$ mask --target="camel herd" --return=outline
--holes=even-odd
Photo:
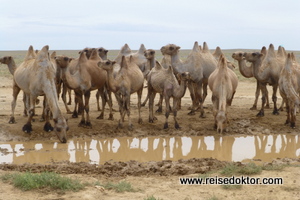
[[[130,95],[137,92],[138,100],[138,123],[143,123],[141,116],[141,107],[149,101],[149,122],[152,123],[157,119],[154,115],[154,100],[157,92],[160,96],[157,112],[162,112],[162,101],[166,101],[164,129],[168,128],[168,118],[171,111],[173,115],[176,129],[180,128],[177,118],[177,112],[181,107],[181,99],[184,95],[187,87],[190,93],[192,105],[189,115],[194,115],[196,110],[200,109],[200,117],[205,117],[203,106],[207,93],[208,85],[212,93],[213,113],[216,131],[221,133],[229,123],[227,106],[231,106],[238,83],[238,78],[233,70],[235,66],[227,60],[218,46],[212,54],[205,41],[201,47],[196,41],[191,51],[184,61],[180,59],[180,47],[174,44],[169,44],[160,48],[163,58],[161,62],[157,61],[154,49],[146,49],[143,43],[137,52],[132,52],[127,43],[122,47],[117,57],[113,60],[107,59],[108,50],[102,48],[85,48],[79,52],[78,58],[72,58],[58,55],[54,52],[50,55],[48,46],[44,46],[41,50],[35,52],[31,45],[23,62],[17,67],[12,56],[7,56],[0,58],[0,62],[7,65],[13,77],[13,91],[12,112],[9,123],[15,123],[14,113],[17,97],[20,91],[24,92],[23,98],[24,104],[24,114],[29,116],[27,122],[23,127],[23,131],[29,133],[33,130],[31,123],[38,95],[44,97],[44,106],[42,118],[45,122],[44,131],[50,131],[54,130],[62,144],[67,141],[66,134],[69,128],[66,120],[63,116],[58,104],[58,98],[61,92],[62,97],[67,113],[72,113],[72,117],[82,116],[78,126],[92,128],[89,112],[89,103],[91,91],[96,90],[97,108],[102,111],[97,118],[104,119],[104,108],[107,102],[110,108],[109,119],[113,121],[112,92],[118,104],[120,113],[119,128],[123,128],[126,114],[128,119],[128,129],[133,130],[130,114]],[[260,52],[235,52],[232,56],[238,63],[240,73],[247,78],[254,77],[257,81],[255,100],[252,109],[256,109],[260,91],[262,95],[262,106],[257,116],[264,116],[264,108],[269,106],[267,83],[273,87],[272,100],[274,104],[273,114],[278,114],[277,101],[277,91],[278,87],[283,100],[281,107],[286,103],[287,117],[286,123],[294,128],[296,120],[296,110],[300,102],[299,96],[300,88],[300,68],[293,53],[287,54],[284,48],[280,46],[276,52],[271,43],[269,48],[263,47]],[[66,101],[66,96],[72,89],[75,94],[75,104],[73,112],[71,112]],[[147,85],[147,97],[142,104],[142,94],[145,81]],[[99,100],[100,96],[102,100],[102,109],[100,109]],[[50,122],[50,117],[54,122],[54,128]],[[174,99],[171,107],[170,99]]]

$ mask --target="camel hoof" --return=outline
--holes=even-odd
[[[143,120],[140,118],[138,121],[139,124],[143,124]]]
[[[73,118],[78,118],[78,113],[77,112],[73,112],[72,117]]]
[[[162,108],[158,108],[156,111],[156,113],[162,113]]]
[[[11,117],[9,121],[9,124],[15,124],[16,122],[14,117]]]
[[[168,129],[168,124],[167,121],[164,125],[164,129]]]
[[[294,129],[296,128],[295,123],[291,123],[290,127]]]
[[[264,112],[262,111],[261,111],[255,116],[259,117],[263,117],[264,116]]]
[[[78,127],[85,127],[85,121],[84,120],[80,121],[80,123],[78,125]]]
[[[109,116],[108,120],[112,120],[113,122],[114,119],[113,114],[109,114]]]
[[[27,124],[24,125],[22,129],[23,131],[27,133],[31,133],[32,129],[32,125],[27,123]]]
[[[253,105],[250,109],[251,110],[256,110],[257,108],[257,107]]]
[[[46,122],[44,126],[44,131],[49,132],[54,130],[54,129],[50,123],[48,122]]]
[[[92,126],[91,122],[86,122],[85,125],[85,127],[91,129],[92,127]]]
[[[189,112],[188,115],[195,115],[195,110],[194,112],[193,110]]]
[[[289,123],[290,123],[287,119],[284,125],[289,125]]]
[[[275,115],[279,115],[279,114],[278,110],[274,110],[272,114]]]
[[[181,128],[178,123],[175,123],[175,129],[180,130],[178,129],[182,129]]]
[[[104,119],[103,114],[101,114],[96,118],[99,119]]]

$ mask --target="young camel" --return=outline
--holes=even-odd
[[[285,61],[285,66],[281,72],[279,80],[279,90],[284,102],[286,103],[287,118],[285,124],[288,125],[289,123],[292,128],[295,128],[297,107],[298,108],[300,104],[300,97],[298,92],[299,88],[299,85],[297,81],[297,74],[295,73],[294,72],[297,67],[296,64],[297,66],[296,60],[293,59],[293,55],[289,53],[287,55],[286,63]]]
[[[211,75],[208,80],[209,87],[212,91],[213,113],[215,121],[215,127],[217,128],[217,132],[222,133],[224,129],[224,124],[229,122],[228,121],[228,115],[227,117],[228,110],[228,106],[232,106],[231,105],[238,83],[238,79],[236,75],[233,71],[228,69],[227,65],[227,61],[223,55],[221,55],[218,63],[218,67]]]
[[[244,53],[244,55],[245,59],[253,64],[253,73],[259,84],[262,91],[262,105],[261,109],[257,115],[261,117],[264,116],[264,109],[266,101],[267,92],[267,88],[266,85],[268,84],[272,85],[273,89],[273,91],[272,100],[274,104],[273,112],[274,116],[279,114],[276,103],[277,101],[277,97],[276,95],[278,87],[278,82],[280,75],[280,73],[284,66],[285,59],[283,58],[279,59],[276,55],[273,44],[270,44],[269,48],[266,55],[265,55],[261,53]]]
[[[190,76],[188,72],[182,73],[180,74],[181,84],[179,84],[174,74],[171,66],[167,69],[163,68],[160,63],[156,61],[156,65],[150,72],[147,79],[148,84],[149,104],[149,123],[153,123],[156,118],[153,114],[153,109],[154,99],[157,92],[163,95],[165,100],[166,106],[166,120],[164,125],[164,129],[168,129],[168,119],[170,112],[170,98],[173,98],[173,109],[172,109],[174,117],[175,125],[175,129],[179,129],[180,127],[177,121],[177,115],[178,103],[180,99],[184,96],[186,89],[188,80],[190,80]]]
[[[142,124],[141,111],[141,101],[144,79],[143,74],[137,65],[132,61],[132,57],[128,58],[128,59],[122,56],[121,67],[119,71],[114,71],[114,65],[119,65],[114,61],[107,60],[98,63],[99,67],[107,71],[108,79],[108,84],[110,91],[114,92],[119,105],[120,117],[118,128],[122,128],[123,126],[125,115],[127,112],[128,120],[128,126],[129,130],[133,130],[133,125],[131,121],[130,114],[130,94],[137,92],[138,98],[138,108],[139,116],[138,123]]]
[[[66,120],[62,115],[58,105],[58,101],[55,80],[55,68],[50,60],[49,55],[49,46],[45,45],[35,56],[32,45],[29,48],[27,56],[24,62],[15,70],[14,75],[13,93],[12,110],[12,114],[11,118],[15,119],[14,118],[14,112],[16,104],[16,100],[17,96],[21,89],[23,90],[26,95],[29,105],[27,106],[29,115],[27,123],[23,127],[23,131],[29,133],[32,131],[32,127],[31,123],[34,112],[35,102],[36,98],[40,95],[45,95],[46,99],[46,106],[45,110],[46,116],[46,122],[44,126],[44,131],[50,131],[54,130],[59,139],[62,143],[66,143],[66,133],[69,128]],[[54,128],[51,126],[49,118],[49,111],[52,111],[53,119],[55,123]]]

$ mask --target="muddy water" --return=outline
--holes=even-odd
[[[47,164],[48,163],[64,161],[77,162],[87,162],[93,164],[102,164],[108,160],[119,161],[123,161],[136,160],[142,162],[150,161],[173,160],[210,157],[225,161],[239,161],[246,162],[253,159],[269,162],[276,158],[295,158],[300,157],[300,136],[287,134],[285,135],[264,135],[236,137],[232,136],[205,136],[183,137],[149,137],[141,138],[125,137],[97,140],[93,139],[89,140],[77,139],[69,140],[67,144],[63,144],[54,142],[12,142],[0,143],[0,163],[10,163],[14,164],[33,163]]]

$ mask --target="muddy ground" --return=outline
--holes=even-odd
[[[201,174],[222,168],[227,162],[209,158],[184,160],[140,163],[135,161],[125,162],[108,162],[103,165],[98,166],[85,163],[71,163],[65,162],[46,165],[39,164],[31,165],[27,164],[21,165],[0,165],[0,175],[12,171],[30,171],[34,172],[53,171],[88,182],[116,182],[125,179],[140,191],[132,193],[127,192],[122,194],[106,190],[102,191],[92,186],[87,187],[84,191],[76,192],[36,191],[24,192],[0,182],[1,199],[111,199],[143,199],[153,195],[157,198],[164,199],[209,199],[213,197],[220,199],[300,199],[300,173],[298,167],[289,167],[280,172],[274,171],[264,171],[256,177],[284,177],[284,186],[275,186],[247,185],[238,190],[226,190],[218,186],[207,185],[203,186],[180,186],[178,179],[184,176],[196,177]],[[182,100],[182,109],[177,113],[181,130],[174,129],[173,116],[169,118],[169,129],[163,130],[163,124],[165,119],[164,114],[155,114],[158,119],[154,124],[148,122],[148,107],[142,107],[142,114],[143,124],[138,124],[136,100],[136,94],[132,95],[132,103],[131,112],[134,130],[130,132],[126,126],[122,129],[117,128],[119,113],[114,111],[114,121],[108,120],[108,109],[105,110],[105,119],[101,120],[95,118],[101,113],[96,108],[95,91],[91,96],[90,112],[92,129],[77,127],[80,119],[72,118],[70,114],[64,114],[68,119],[70,130],[67,138],[104,138],[128,136],[141,137],[150,136],[172,136],[217,135],[214,125],[210,92],[205,102],[206,118],[199,118],[199,112],[192,116],[187,115],[191,102],[188,91]],[[250,110],[254,102],[255,82],[248,80],[240,82],[232,105],[229,110],[230,123],[224,135],[245,135],[272,134],[286,133],[291,134],[299,134],[299,125],[294,129],[284,125],[286,115],[283,111],[278,115],[272,115],[272,109],[265,109],[265,117],[260,118],[256,117],[258,110]],[[42,110],[40,104],[36,110],[37,116],[33,126],[33,131],[30,135],[22,132],[22,127],[27,120],[23,115],[22,93],[19,96],[16,109],[16,124],[8,124],[11,110],[10,106],[12,98],[11,78],[0,77],[0,141],[24,141],[33,140],[44,141],[48,140],[59,141],[53,133],[44,133],[43,128],[43,123],[38,120]],[[289,163],[299,162],[299,159],[286,159],[280,161],[276,160],[272,164],[280,162]],[[66,112],[60,99],[60,107],[63,113]],[[278,106],[282,102],[278,93]],[[147,92],[146,88],[143,93],[143,100]],[[117,109],[115,100],[113,109]],[[259,99],[259,106],[262,104]],[[73,104],[69,107],[73,109]]]

